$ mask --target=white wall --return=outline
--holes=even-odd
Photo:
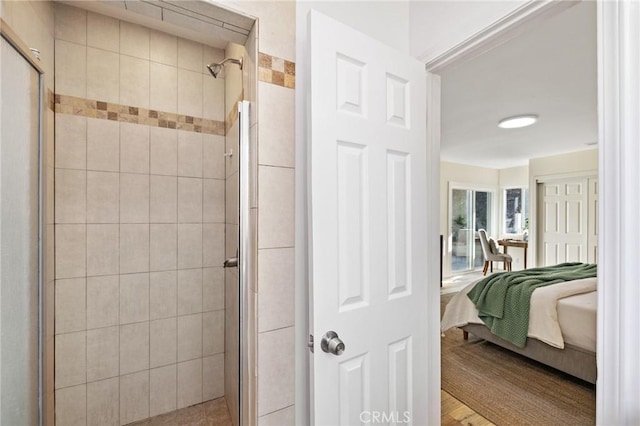
[[[588,150],[540,158],[531,159],[529,163],[529,172],[532,185],[536,177],[592,171],[597,171],[598,167],[598,149]]]
[[[516,167],[501,169],[499,171],[499,184],[501,188],[520,187],[528,187],[529,183],[529,166],[520,166]]]
[[[307,159],[307,95],[306,91],[308,75],[307,17],[310,10],[314,9],[346,24],[396,49],[409,53],[409,3],[404,1],[396,2],[332,2],[318,1],[314,2],[298,1],[296,6],[296,169],[295,188],[296,194],[295,209],[296,224],[295,279],[296,283],[295,300],[296,381],[295,424],[310,424],[308,361],[309,351],[305,344],[308,338],[309,327],[308,322],[308,294],[307,243]]]
[[[426,62],[440,55],[493,23],[497,20],[513,11],[527,2],[526,0],[510,0],[504,1],[423,1],[411,2],[410,11],[410,54]]]
[[[224,5],[224,7],[255,17],[259,19],[259,51],[280,58],[292,61],[295,61],[295,36],[296,32],[295,17],[295,10],[298,5],[297,0],[261,1],[233,0],[205,0],[211,3]]]

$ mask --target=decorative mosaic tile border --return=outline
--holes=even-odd
[[[55,112],[59,113],[138,124],[147,125],[153,127],[158,127],[176,129],[187,131],[224,136],[226,131],[224,122],[196,117],[117,104],[57,94],[55,94]]]
[[[259,52],[258,67],[259,65],[259,81],[261,81],[293,89],[295,88],[295,63],[273,56]]]

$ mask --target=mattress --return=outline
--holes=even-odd
[[[528,335],[552,346],[562,349],[566,343],[581,349],[596,353],[596,307],[597,303],[596,282],[595,277],[584,280],[577,280],[539,288],[535,290],[531,298],[530,321]],[[468,324],[483,324],[477,314],[475,307],[466,294],[475,285],[475,281],[454,296],[447,306],[441,322],[441,328],[443,332],[452,327],[458,327]]]
[[[597,318],[596,314],[597,302],[597,292],[593,291],[588,293],[564,298],[559,300],[557,305],[558,319],[565,343],[590,351],[596,352],[596,348]]]

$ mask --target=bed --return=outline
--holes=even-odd
[[[596,309],[597,303],[596,278],[588,278],[553,284],[533,290],[530,301],[530,315],[525,347],[517,346],[493,334],[480,318],[477,309],[467,295],[478,282],[472,283],[453,297],[446,307],[441,324],[442,333],[454,327],[462,329],[466,339],[469,333],[539,362],[591,383],[596,382]]]

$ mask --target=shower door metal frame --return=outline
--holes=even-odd
[[[44,99],[45,90],[44,85],[44,70],[35,54],[29,47],[4,20],[0,17],[0,38],[4,40],[19,53],[38,74],[38,161],[37,179],[38,187],[38,203],[37,258],[37,294],[38,329],[37,334],[37,390],[38,398],[37,405],[38,425],[43,425],[45,412],[44,407],[44,377],[43,373],[45,360],[44,351],[46,340],[46,327],[44,313],[44,298],[46,294],[44,287],[46,270],[46,261],[43,254],[47,243],[47,235],[44,231],[46,224],[46,211],[45,207],[46,197],[45,187],[46,183],[46,175],[44,171],[46,166],[46,159],[43,154],[44,148],[45,117],[44,110],[45,106]],[[53,369],[53,364],[47,367]]]
[[[240,393],[239,398],[240,402],[239,425],[251,425],[250,412],[251,388],[250,384],[251,380],[250,373],[253,369],[249,365],[249,351],[255,351],[255,344],[250,341],[251,333],[249,333],[251,317],[248,304],[251,287],[251,280],[255,278],[256,266],[255,241],[252,237],[255,233],[251,225],[251,198],[252,166],[251,156],[256,154],[250,151],[250,102],[241,100],[238,104],[239,138],[239,172],[238,179],[239,201],[239,241],[238,260],[239,282],[239,358],[239,385]]]

